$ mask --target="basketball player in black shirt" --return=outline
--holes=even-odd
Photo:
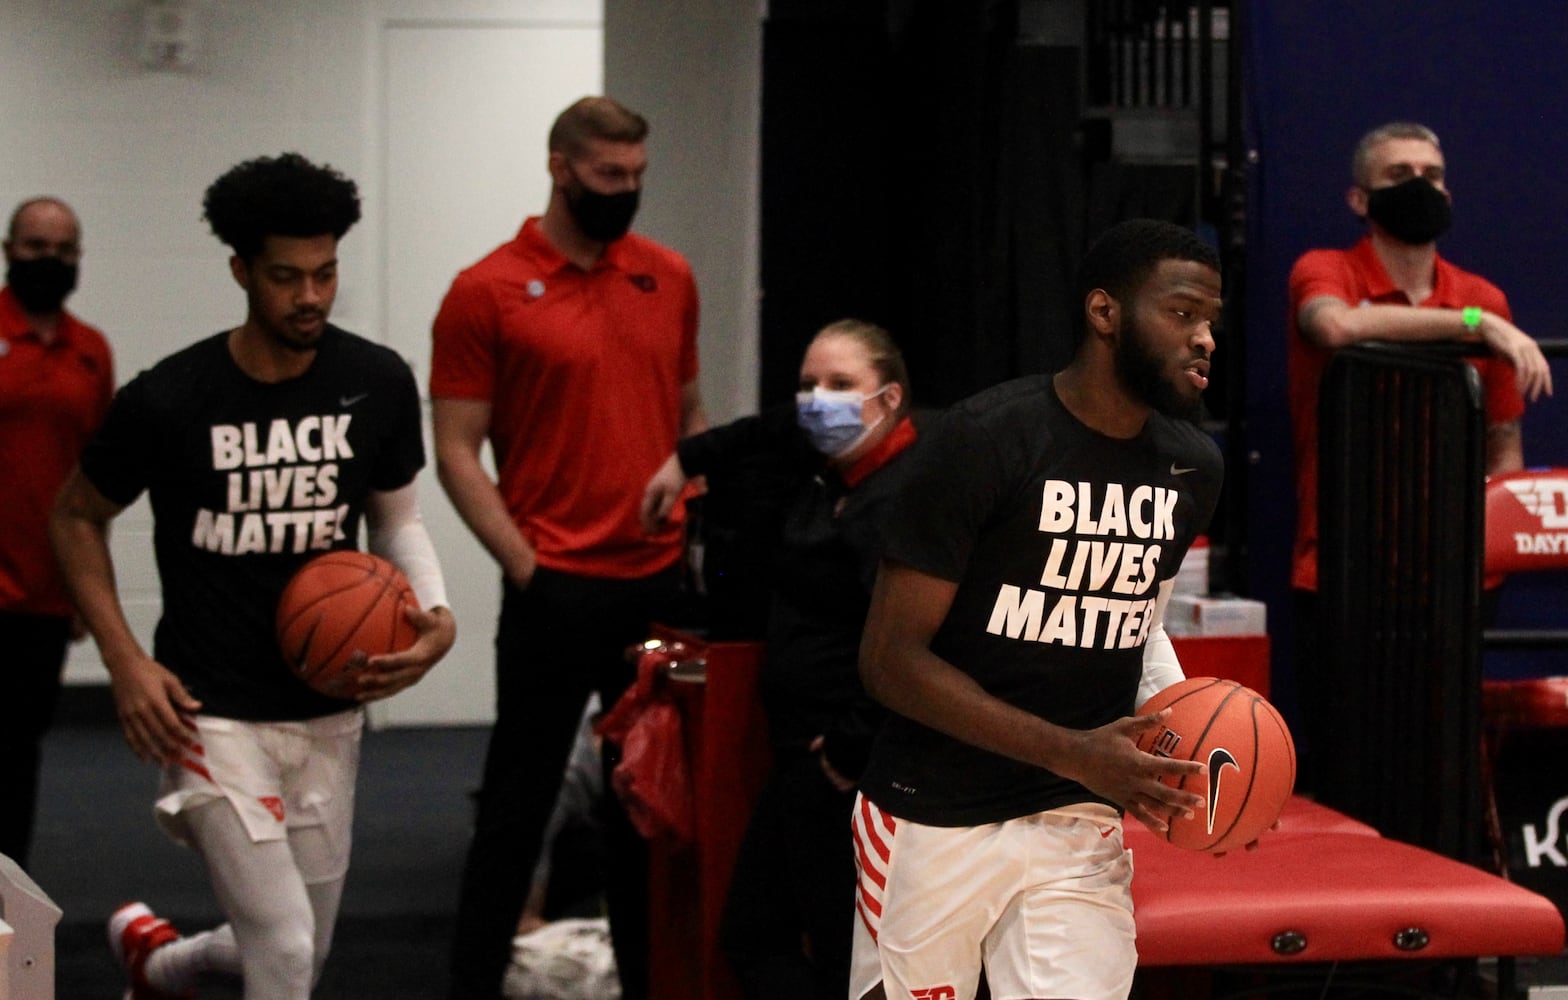
[[[885,549],[860,652],[866,688],[893,712],[877,740],[863,777],[854,825],[860,874],[852,996],[922,997],[964,1000],[974,997],[982,964],[994,996],[1106,1000],[1127,996],[1136,964],[1129,859],[1120,841],[1123,812],[1160,831],[1172,811],[1201,809],[1201,797],[1162,784],[1160,777],[1202,773],[1202,764],[1159,758],[1136,749],[1135,738],[1160,719],[1132,717],[1138,703],[1183,675],[1159,621],[1183,554],[1211,516],[1223,474],[1219,449],[1195,424],[1221,306],[1217,256],[1190,232],[1166,223],[1137,219],[1109,229],[1086,254],[1080,277],[1080,339],[1074,358],[1062,372],[1004,383],[959,404],[933,429],[884,525]]]
[[[419,398],[411,370],[395,352],[328,323],[337,285],[337,242],[360,216],[356,185],[335,171],[288,154],[241,163],[209,186],[203,206],[216,236],[231,247],[230,274],[247,296],[245,321],[170,355],[123,387],[57,502],[50,533],[75,599],[103,655],[126,740],[138,755],[163,766],[156,816],[170,834],[203,855],[226,924],[185,937],[139,902],[121,907],[110,920],[110,943],[129,976],[128,1000],[190,997],[206,971],[243,975],[246,1000],[307,1000],[328,952],[348,863],[363,702],[390,695],[418,681],[453,644],[455,629],[435,552],[418,514],[414,480],[424,461]],[[419,638],[407,651],[372,658],[354,699],[335,699],[311,690],[291,672],[272,634],[277,598],[295,569],[322,551],[358,548],[361,522],[367,526],[369,548],[403,570],[423,610],[409,614]],[[132,632],[118,597],[107,538],[109,522],[145,491],[151,504],[163,606],[150,657]]]

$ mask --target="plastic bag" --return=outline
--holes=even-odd
[[[648,840],[663,839],[690,842],[694,837],[694,810],[692,785],[681,711],[668,689],[665,671],[671,659],[667,653],[656,650],[643,653],[639,658],[637,679],[596,727],[597,733],[620,747],[621,757],[611,775],[611,783],[636,830]]]

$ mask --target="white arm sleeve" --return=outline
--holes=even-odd
[[[1160,582],[1153,618],[1143,652],[1143,668],[1138,691],[1135,701],[1135,708],[1140,707],[1157,692],[1183,679],[1184,675],[1173,645],[1163,626],[1163,618],[1165,609],[1174,590],[1174,579]]]
[[[426,609],[448,605],[443,576],[433,544],[420,516],[415,483],[411,482],[404,487],[390,491],[372,491],[367,501],[366,514],[370,552],[391,561],[407,578],[421,608]]]

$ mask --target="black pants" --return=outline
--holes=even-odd
[[[497,1000],[510,958],[512,941],[586,698],[596,689],[607,711],[634,678],[634,665],[623,656],[626,647],[647,638],[650,624],[674,612],[679,594],[680,571],[673,569],[636,581],[588,578],[540,569],[526,591],[505,584],[497,639],[497,716],[489,745],[473,834],[461,885],[451,957],[452,1000]],[[613,793],[606,791],[606,896],[624,1000],[643,1000],[647,993],[648,943],[648,847],[631,826]],[[618,747],[602,747],[606,778],[619,759]]]
[[[0,852],[27,868],[37,804],[42,739],[56,710],[61,690],[61,678],[69,637],[69,618],[0,612]]]
[[[737,858],[721,930],[721,941],[749,1000],[771,998],[839,1000],[848,995],[856,889],[851,822],[854,792],[838,792],[823,775],[816,754],[798,751],[779,756],[755,807]]]

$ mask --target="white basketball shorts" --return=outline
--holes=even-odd
[[[859,874],[850,997],[861,998],[883,981],[889,1000],[974,1000],[983,964],[993,1000],[1068,998],[1075,1000],[1126,1000],[1136,965],[1135,931],[1130,887],[1133,862],[1123,847],[1121,820],[1112,808],[1089,803],[977,827],[932,827],[894,818],[863,797],[857,797],[853,828]]]
[[[284,839],[290,829],[320,827],[328,842],[332,864],[318,878],[341,878],[348,870],[355,790],[364,712],[352,709],[306,721],[257,723],[197,714],[194,739],[178,760],[164,767],[155,813],[162,827],[175,841],[191,846],[190,832],[181,814],[220,797],[228,800],[236,810],[253,842]]]

